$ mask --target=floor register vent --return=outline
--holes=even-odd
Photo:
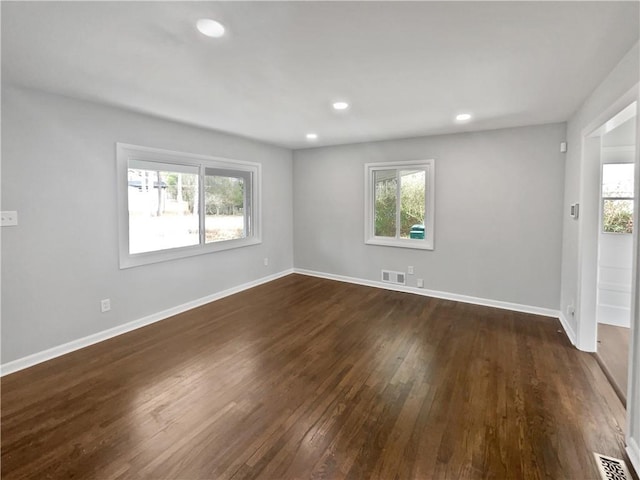
[[[384,270],[382,270],[382,281],[386,283],[391,283],[396,284],[405,285],[405,278],[406,276],[404,272],[399,272]]]
[[[602,480],[633,480],[624,461],[623,460],[599,454],[594,452],[594,456],[599,469]]]

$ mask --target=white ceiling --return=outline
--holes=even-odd
[[[8,82],[105,103],[294,148],[565,121],[639,38],[639,2],[473,2],[2,2],[2,80]],[[200,17],[216,18],[226,26],[228,34],[219,41],[202,36],[194,27]],[[332,111],[329,104],[336,99],[347,99],[353,107],[342,115]],[[457,126],[452,117],[462,111],[474,113],[474,121]],[[304,139],[307,132],[316,132],[320,139],[312,145]]]

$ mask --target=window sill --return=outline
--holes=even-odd
[[[195,256],[221,251],[245,247],[262,243],[261,238],[254,237],[224,241],[207,244],[205,246],[197,245],[157,251],[147,252],[137,254],[120,256],[120,269],[125,269],[145,265]]]
[[[371,245],[406,248],[425,250],[434,250],[433,243],[426,240],[398,239],[389,239],[378,237],[374,237],[366,240],[365,243]]]

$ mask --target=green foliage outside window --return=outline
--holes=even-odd
[[[233,177],[207,175],[205,178],[205,206],[207,215],[237,215],[242,213],[244,202],[244,182],[242,179]]]
[[[395,178],[387,180],[381,181],[375,184],[375,235],[385,237],[395,237],[396,227],[396,208],[397,186],[397,180]]]
[[[409,238],[411,227],[417,224],[423,225],[425,221],[425,178],[426,176],[424,171],[416,172],[401,172],[401,208],[400,213],[401,217],[400,234],[400,238]]]
[[[602,195],[603,199],[602,208],[602,228],[604,233],[615,233],[630,234],[633,230],[633,208],[634,186],[634,164],[630,163],[605,163],[602,167]]]
[[[603,203],[603,231],[607,233],[633,233],[633,200],[615,200],[605,199]]]
[[[241,178],[207,175],[205,179],[205,215],[236,215],[241,214],[244,206],[244,182]],[[189,212],[194,213],[194,207],[197,202],[197,187],[198,179],[197,175],[189,175],[174,173],[163,174],[169,198],[187,202]]]
[[[399,176],[401,184],[400,193],[400,238],[409,238],[411,227],[417,224],[423,225],[425,221],[425,171],[401,171]],[[396,237],[397,199],[397,177],[375,181],[375,236]]]
[[[175,173],[167,173],[164,179],[167,185],[167,189],[168,197],[174,200],[183,201],[187,202],[188,210],[189,213],[193,214],[196,201],[198,186],[198,176]]]

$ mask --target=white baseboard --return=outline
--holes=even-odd
[[[631,314],[630,307],[598,303],[597,308],[596,317],[599,323],[620,327],[630,328],[631,324]],[[626,294],[629,293],[630,298],[630,292],[622,292]]]
[[[627,438],[627,444],[626,451],[632,464],[634,469],[635,469],[636,473],[640,474],[640,448],[638,444],[634,438]]]
[[[431,297],[496,308],[557,318],[559,317],[560,312],[556,310],[507,302],[481,298],[464,295],[421,288],[390,284],[379,281],[375,281],[302,269],[294,268],[294,273],[350,283],[367,286],[380,288]]]
[[[76,340],[0,365],[0,376],[4,376],[60,356],[148,325],[165,319],[186,311],[240,292],[277,279],[293,273],[293,268],[271,275],[237,286],[164,310],[130,322]]]
[[[575,346],[575,334],[560,312],[555,310],[458,294],[392,284],[302,269],[289,269],[284,271],[207,296],[150,315],[52,348],[0,365],[0,376],[4,376],[57,357],[142,327],[165,319],[186,311],[248,289],[277,279],[293,273],[385,289],[467,303],[556,318],[560,318],[561,323],[571,341]]]
[[[567,319],[561,310],[558,317],[563,328],[569,339],[574,346],[576,346],[577,338],[574,330],[571,326]]]

